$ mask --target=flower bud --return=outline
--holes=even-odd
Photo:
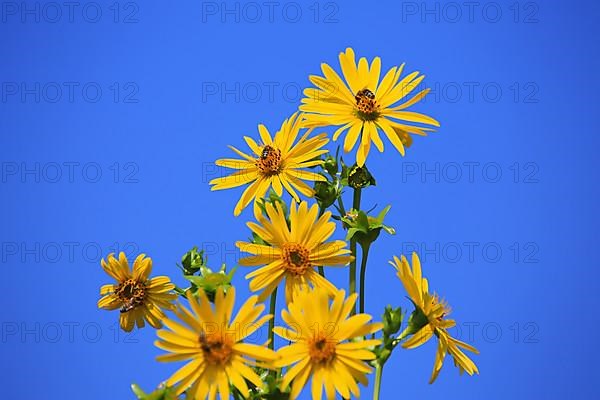
[[[204,253],[203,250],[199,251],[195,245],[191,250],[184,254],[181,259],[181,266],[184,272],[184,275],[192,275],[198,272],[205,263]]]
[[[314,186],[315,194],[315,198],[319,204],[320,209],[325,209],[329,207],[336,202],[339,195],[339,192],[335,184],[331,182],[316,181]]]
[[[338,163],[336,157],[334,157],[330,154],[328,154],[324,161],[323,166],[323,167],[331,176],[335,176],[337,174],[338,170]]]
[[[400,329],[403,320],[403,316],[402,311],[400,307],[394,309],[389,304],[385,309],[383,317],[383,322],[384,326],[383,331],[385,336],[391,336],[397,333]]]
[[[356,189],[363,188],[376,185],[375,179],[372,175],[368,170],[366,166],[360,167],[356,164],[350,168],[347,173],[347,185],[351,187]]]

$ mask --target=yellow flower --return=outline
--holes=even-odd
[[[221,289],[217,291],[214,309],[203,291],[199,289],[197,298],[188,292],[187,298],[191,307],[191,311],[180,304],[174,312],[182,323],[166,318],[162,321],[170,330],[164,329],[156,332],[160,339],[155,342],[156,346],[168,352],[157,357],[158,361],[171,362],[189,360],[189,362],[173,374],[166,382],[167,386],[176,386],[176,395],[180,394],[187,390],[189,399],[199,400],[208,398],[215,399],[218,392],[222,400],[230,398],[230,383],[234,386],[247,398],[249,391],[246,380],[259,387],[263,386],[261,379],[250,366],[258,365],[256,361],[271,364],[276,358],[276,353],[266,347],[242,342],[242,340],[253,333],[273,316],[266,315],[256,320],[265,308],[264,304],[257,304],[257,296],[250,297],[240,309],[235,318],[231,321],[235,298],[235,290],[232,286],[226,293]]]
[[[304,200],[297,208],[293,201],[290,207],[290,226],[288,227],[284,211],[278,202],[276,208],[270,203],[266,204],[268,219],[261,215],[257,215],[259,224],[250,222],[246,225],[270,246],[238,241],[235,245],[243,251],[255,255],[240,259],[239,264],[245,266],[265,266],[246,275],[246,279],[251,279],[250,288],[253,292],[263,290],[260,296],[261,301],[267,298],[277,287],[281,281],[285,280],[285,290],[287,303],[291,300],[296,291],[309,285],[325,288],[332,296],[337,288],[317,272],[314,267],[321,266],[348,265],[353,259],[343,240],[327,242],[334,232],[336,223],[329,221],[332,213],[328,211],[318,218],[318,208],[316,204],[309,208]]]
[[[116,280],[118,284],[108,284],[101,287],[100,294],[104,296],[98,302],[98,308],[112,310],[120,308],[120,325],[122,329],[128,332],[132,330],[136,323],[139,329],[145,326],[145,320],[156,329],[162,326],[160,321],[164,316],[162,309],[170,309],[174,308],[172,301],[178,296],[170,292],[175,288],[167,276],[160,276],[149,279],[152,268],[152,260],[141,253],[135,260],[132,273],[125,254],[121,252],[118,260],[111,253],[106,260],[102,259],[101,264],[106,273]]]
[[[408,133],[422,135],[434,129],[417,125],[421,124],[439,127],[439,123],[427,115],[405,110],[426,96],[430,89],[425,89],[400,104],[394,105],[407,96],[420,84],[424,77],[417,72],[410,73],[400,80],[404,65],[391,68],[380,82],[381,60],[376,56],[370,65],[363,56],[356,65],[353,49],[347,48],[345,53],[340,53],[339,58],[345,83],[330,66],[324,63],[321,66],[324,77],[312,75],[309,79],[317,87],[305,89],[300,110],[305,112],[305,126],[316,127],[334,125],[339,127],[332,136],[335,141],[343,132],[347,131],[344,143],[344,152],[351,151],[361,135],[356,158],[358,165],[364,166],[372,141],[380,152],[385,148],[378,132],[383,132],[398,151],[404,156],[404,145],[410,146]]]
[[[478,369],[474,362],[465,355],[461,348],[479,354],[478,350],[468,344],[451,337],[447,330],[457,325],[455,321],[446,317],[452,312],[447,303],[436,294],[430,294],[427,279],[422,277],[420,261],[417,254],[412,253],[412,271],[406,258],[403,255],[400,261],[396,256],[393,262],[389,262],[397,269],[397,274],[411,299],[415,305],[427,318],[428,323],[403,344],[404,348],[412,349],[422,345],[435,335],[438,339],[438,347],[433,371],[429,383],[433,383],[441,370],[445,356],[448,352],[452,357],[461,374],[465,371],[470,375],[478,374]]]
[[[251,137],[243,136],[252,152],[251,156],[232,146],[228,146],[243,159],[220,159],[216,161],[216,165],[239,170],[231,175],[211,180],[212,190],[227,189],[249,184],[244,191],[234,209],[234,215],[238,216],[245,207],[254,199],[262,198],[271,186],[280,197],[284,188],[299,202],[297,191],[310,198],[314,195],[314,190],[302,180],[315,181],[326,181],[324,177],[316,173],[304,170],[305,168],[319,165],[323,162],[317,158],[328,151],[321,148],[329,142],[324,133],[308,139],[308,131],[296,141],[301,129],[302,115],[297,113],[284,121],[280,129],[273,138],[265,126],[261,124],[258,128],[261,142],[257,143]],[[259,212],[255,206],[255,215]]]
[[[365,386],[369,384],[366,374],[371,373],[373,369],[365,362],[376,358],[371,348],[379,344],[381,340],[362,340],[362,336],[368,335],[382,329],[382,323],[368,323],[372,317],[366,314],[358,314],[348,318],[350,312],[354,307],[358,295],[353,294],[346,299],[344,290],[337,291],[330,306],[329,293],[319,288],[309,291],[300,291],[288,306],[288,311],[283,310],[281,316],[289,328],[277,327],[273,329],[276,334],[293,343],[278,350],[279,359],[274,363],[278,367],[289,366],[281,383],[281,389],[285,390],[293,380],[290,396],[291,400],[296,399],[311,376],[312,384],[311,390],[312,399],[321,399],[324,386],[327,400],[335,399],[336,390],[343,398],[350,398],[350,393],[358,398],[360,394],[357,381]]]

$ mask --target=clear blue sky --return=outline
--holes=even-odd
[[[393,205],[387,220],[398,232],[376,242],[368,270],[367,311],[378,315],[387,303],[410,306],[386,260],[417,248],[432,286],[452,304],[462,338],[479,348],[480,377],[460,377],[449,361],[434,386],[427,383],[436,350],[432,343],[416,350],[398,352],[384,370],[383,400],[403,397],[481,399],[590,397],[597,392],[594,381],[599,349],[596,342],[599,277],[594,250],[598,243],[598,4],[591,1],[481,2],[476,5],[439,2],[250,2],[109,2],[90,3],[2,2],[0,18],[0,245],[2,315],[0,334],[1,373],[4,398],[45,398],[128,399],[131,381],[150,389],[172,373],[176,366],[157,364],[152,328],[127,337],[115,330],[118,314],[96,310],[99,285],[109,282],[99,266],[99,257],[112,251],[145,252],[154,259],[155,273],[172,275],[182,284],[174,263],[193,244],[206,248],[213,265],[236,263],[234,242],[250,235],[244,224],[252,212],[234,220],[232,210],[240,190],[211,193],[207,182],[217,174],[210,165],[217,158],[231,155],[226,144],[243,145],[242,135],[255,135],[259,121],[273,130],[299,106],[299,92],[324,61],[337,67],[337,54],[348,46],[364,57],[381,56],[384,69],[405,62],[407,70],[421,70],[434,91],[417,109],[437,117],[443,128],[426,138],[417,138],[403,159],[389,146],[384,156],[373,151],[368,163],[379,183],[364,194],[364,207]],[[235,277],[241,296],[249,291],[241,273]],[[331,274],[338,285],[346,283],[346,274]]]

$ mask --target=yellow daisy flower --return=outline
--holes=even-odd
[[[448,329],[456,325],[455,321],[446,317],[452,312],[447,303],[436,294],[430,294],[427,279],[422,277],[420,261],[417,254],[412,253],[412,271],[406,258],[403,255],[400,261],[396,256],[393,262],[389,262],[397,269],[397,274],[411,299],[427,318],[428,324],[426,325],[409,339],[403,343],[403,347],[409,349],[415,348],[423,344],[435,335],[438,339],[438,348],[431,378],[429,383],[433,383],[441,370],[445,356],[448,352],[452,357],[461,374],[465,371],[470,375],[478,374],[478,369],[474,362],[465,355],[461,348],[479,354],[478,350],[472,346],[450,336]]]
[[[370,65],[363,56],[356,65],[354,50],[348,47],[345,52],[340,53],[339,58],[344,81],[340,77],[328,64],[320,64],[324,77],[312,75],[309,79],[317,87],[305,89],[300,110],[305,112],[305,125],[309,127],[340,126],[333,135],[334,141],[347,130],[344,145],[344,152],[351,151],[360,137],[356,160],[359,166],[364,166],[372,141],[380,152],[385,148],[378,131],[383,132],[398,151],[404,156],[404,145],[410,145],[409,134],[425,135],[434,129],[417,125],[421,124],[439,127],[439,123],[427,115],[405,110],[426,96],[430,89],[424,89],[401,104],[395,105],[407,96],[420,84],[424,77],[417,70],[400,79],[404,66],[390,68],[380,82],[381,60],[376,56]]]
[[[118,284],[108,284],[101,287],[100,294],[104,296],[98,301],[98,307],[103,309],[112,310],[120,308],[120,327],[129,333],[137,323],[138,328],[144,327],[146,321],[155,328],[159,328],[163,325],[160,322],[164,315],[161,309],[171,309],[175,306],[171,302],[178,296],[171,292],[175,287],[167,276],[160,276],[149,279],[152,268],[152,260],[141,254],[135,259],[132,272],[125,254],[121,252],[117,260],[112,253],[107,257],[107,261],[101,259],[101,264],[106,273],[116,280]]]
[[[229,176],[221,177],[211,180],[212,190],[227,189],[249,184],[242,194],[234,210],[234,215],[238,216],[245,207],[254,199],[262,198],[271,186],[280,197],[283,193],[284,187],[299,203],[300,199],[296,191],[308,197],[314,196],[314,190],[302,180],[315,181],[326,181],[323,176],[304,169],[322,164],[318,157],[328,151],[322,148],[329,142],[324,133],[308,139],[309,130],[297,140],[302,124],[302,115],[296,112],[288,119],[284,121],[279,131],[272,137],[266,127],[260,123],[258,127],[261,142],[257,143],[251,137],[243,136],[252,152],[251,156],[232,146],[228,146],[243,159],[220,159],[216,161],[216,165],[238,170]],[[255,208],[255,214],[259,211]]]
[[[315,203],[310,209],[304,200],[298,207],[292,202],[289,215],[290,223],[289,227],[282,207],[278,202],[276,208],[270,203],[266,204],[268,219],[261,215],[257,215],[259,223],[250,222],[246,225],[269,245],[261,245],[240,241],[235,244],[242,251],[254,255],[238,260],[241,266],[264,266],[246,275],[246,279],[252,279],[249,285],[252,291],[262,291],[260,301],[266,299],[277,287],[285,279],[286,301],[290,301],[297,290],[308,286],[321,287],[333,295],[338,289],[315,270],[317,266],[347,265],[353,260],[346,242],[339,240],[327,242],[335,230],[335,223],[330,220],[331,212],[327,211],[318,218],[318,207]]]
[[[182,323],[166,318],[162,321],[170,330],[164,329],[156,332],[160,339],[154,345],[170,353],[159,355],[157,359],[164,362],[189,361],[169,378],[166,383],[169,387],[175,386],[177,396],[187,390],[189,399],[199,400],[208,398],[215,399],[218,392],[221,400],[230,399],[230,383],[238,389],[246,398],[250,393],[246,380],[261,388],[262,380],[251,367],[259,364],[265,367],[276,359],[275,352],[263,346],[243,342],[242,340],[253,333],[273,316],[267,315],[257,319],[264,309],[264,304],[257,304],[257,296],[250,297],[240,309],[236,316],[231,320],[235,299],[235,288],[231,287],[225,292],[221,288],[216,293],[214,310],[204,291],[198,290],[198,299],[188,292],[187,298],[191,307],[191,311],[180,304],[174,312]]]
[[[382,329],[382,323],[368,323],[372,317],[366,314],[358,314],[348,318],[358,296],[354,293],[346,299],[344,290],[336,291],[333,301],[329,303],[329,292],[317,288],[310,291],[300,291],[288,306],[288,310],[283,310],[281,316],[289,328],[278,327],[274,328],[275,334],[293,343],[278,350],[279,359],[274,364],[280,367],[288,367],[281,383],[281,390],[285,390],[292,383],[290,399],[296,399],[308,380],[312,376],[311,394],[313,399],[321,399],[324,386],[327,400],[335,399],[336,391],[344,398],[350,398],[350,393],[358,398],[360,394],[357,382],[368,386],[367,374],[372,373],[372,368],[365,362],[377,358],[371,349],[380,343],[380,340],[362,340],[362,337]]]

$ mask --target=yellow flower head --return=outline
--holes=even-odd
[[[175,287],[167,276],[160,276],[149,279],[152,268],[152,260],[141,253],[135,260],[132,273],[125,255],[122,251],[117,260],[112,253],[108,256],[106,261],[102,259],[101,264],[106,273],[116,280],[118,284],[108,284],[101,287],[100,294],[104,296],[98,301],[98,308],[113,310],[120,308],[120,325],[122,329],[128,332],[132,330],[136,323],[139,329],[145,326],[144,320],[156,329],[162,326],[160,321],[164,316],[162,309],[173,309],[172,301],[178,296],[171,292]]]
[[[284,211],[279,203],[275,206],[270,203],[265,204],[268,218],[258,214],[258,223],[248,222],[248,227],[261,238],[271,245],[262,245],[239,241],[235,245],[243,251],[255,255],[240,259],[239,264],[245,266],[265,266],[246,275],[246,279],[252,279],[249,286],[252,291],[261,291],[260,300],[266,299],[277,287],[281,281],[285,280],[286,302],[291,301],[295,292],[310,285],[323,288],[333,295],[337,289],[314,269],[318,266],[346,265],[354,260],[346,246],[346,242],[340,240],[327,242],[335,230],[335,223],[330,220],[332,214],[328,211],[318,218],[318,208],[316,204],[309,208],[307,203],[303,201],[297,208],[293,201],[290,207],[290,227],[288,225]]]
[[[156,346],[168,352],[157,357],[158,361],[170,362],[190,360],[166,381],[167,386],[176,386],[176,395],[180,394],[187,390],[189,399],[199,400],[208,398],[215,399],[218,392],[222,400],[230,398],[230,384],[234,385],[246,398],[249,393],[246,379],[258,387],[262,387],[262,380],[251,367],[259,364],[265,367],[276,359],[276,353],[266,347],[242,342],[242,340],[253,333],[273,316],[267,315],[257,319],[264,309],[264,304],[257,304],[257,296],[250,297],[240,309],[235,318],[231,320],[235,299],[235,290],[232,286],[226,293],[221,289],[217,291],[214,309],[203,291],[199,290],[197,299],[189,291],[187,298],[191,307],[191,311],[180,304],[174,312],[182,323],[166,318],[162,321],[170,330],[164,329],[156,332],[160,339],[155,342]]]
[[[296,201],[300,201],[297,191],[310,198],[314,195],[314,190],[302,180],[315,181],[326,181],[324,177],[316,173],[305,170],[305,168],[319,165],[323,162],[317,158],[328,151],[321,148],[329,142],[324,133],[308,139],[309,130],[296,141],[300,132],[302,121],[302,115],[297,113],[284,121],[279,131],[272,137],[266,127],[261,124],[258,128],[261,142],[257,143],[252,138],[245,136],[244,139],[252,151],[251,156],[232,146],[228,146],[243,159],[220,159],[216,161],[216,165],[239,170],[231,175],[211,180],[212,190],[218,190],[231,188],[249,184],[242,194],[234,210],[234,215],[238,216],[245,207],[254,199],[262,198],[271,186],[280,197],[284,187]],[[255,206],[255,215],[259,212]]]
[[[413,252],[412,257],[412,269],[404,256],[399,260],[396,256],[391,264],[397,269],[397,274],[410,298],[427,318],[428,323],[403,344],[404,348],[410,349],[415,348],[425,343],[435,335],[438,339],[438,348],[430,383],[434,382],[442,367],[445,356],[448,352],[452,357],[461,374],[465,371],[470,375],[478,374],[478,369],[474,362],[465,355],[461,348],[468,350],[479,355],[478,350],[472,346],[450,336],[448,329],[456,325],[455,321],[446,317],[452,312],[447,303],[436,294],[430,294],[427,279],[422,277],[420,261],[417,254]]]
[[[368,335],[382,329],[382,323],[369,323],[372,317],[366,314],[360,314],[348,317],[356,302],[357,295],[353,294],[346,299],[344,290],[337,291],[330,305],[328,292],[318,288],[310,291],[301,290],[281,315],[288,328],[278,327],[274,328],[274,333],[293,343],[278,350],[279,360],[275,361],[277,366],[288,367],[281,384],[281,389],[285,390],[293,380],[290,396],[292,400],[297,398],[310,377],[312,377],[311,393],[313,399],[321,399],[324,386],[327,400],[334,400],[336,391],[344,398],[350,398],[351,392],[357,399],[360,393],[357,382],[366,386],[368,382],[366,374],[371,373],[373,369],[365,362],[376,358],[372,350],[381,340],[362,340],[362,336]]]
[[[405,110],[426,96],[430,89],[425,89],[398,105],[399,100],[404,99],[420,84],[424,77],[418,71],[409,74],[400,80],[404,65],[391,68],[380,82],[381,61],[378,56],[369,64],[363,56],[356,65],[354,50],[348,47],[345,52],[340,53],[339,58],[344,80],[327,64],[320,64],[324,77],[312,75],[309,79],[317,87],[305,89],[300,110],[305,112],[305,126],[316,127],[334,125],[339,127],[332,136],[335,141],[343,132],[347,131],[344,143],[344,152],[351,151],[360,137],[356,159],[358,166],[364,166],[372,141],[381,153],[384,148],[379,132],[383,132],[398,151],[404,156],[404,145],[410,145],[409,134],[425,135],[434,129],[414,124],[431,125],[439,128],[439,123],[434,119],[426,115]]]

